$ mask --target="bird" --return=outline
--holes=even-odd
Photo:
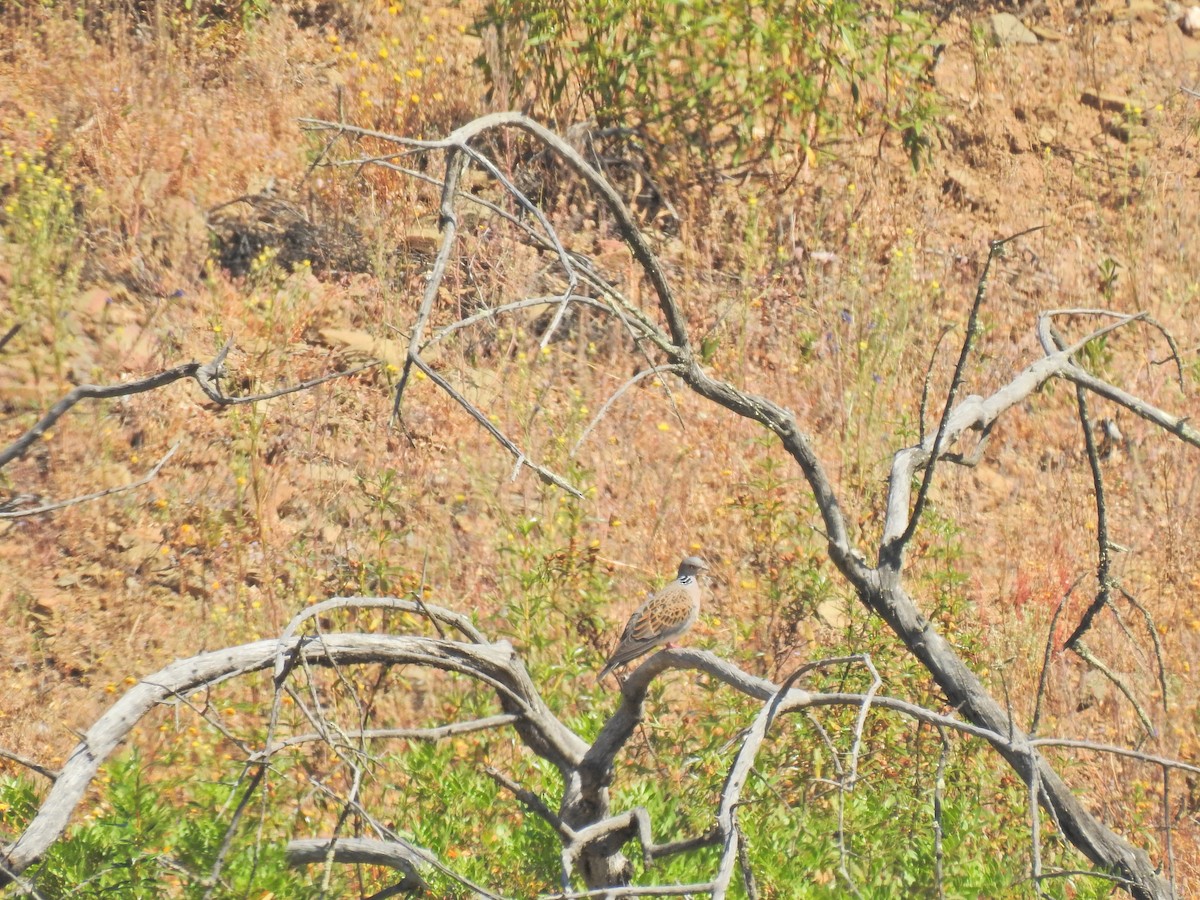
[[[596,679],[600,680],[615,668],[630,662],[656,647],[671,641],[687,632],[694,624],[699,614],[700,592],[697,574],[710,568],[701,557],[690,556],[683,559],[679,566],[677,579],[647,599],[631,616],[615,649]]]

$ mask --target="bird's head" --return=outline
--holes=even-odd
[[[693,576],[702,571],[706,571],[710,568],[703,559],[697,556],[689,556],[681,561],[678,572],[679,577],[689,576]]]

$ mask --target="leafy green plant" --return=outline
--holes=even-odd
[[[500,101],[516,107],[523,98],[562,127],[593,117],[601,128],[632,128],[672,156],[695,154],[704,165],[719,168],[793,154],[792,165],[806,163],[825,137],[843,128],[861,130],[876,122],[905,135],[914,163],[927,152],[934,115],[931,98],[921,81],[928,62],[926,47],[930,26],[920,14],[896,7],[880,29],[868,24],[870,11],[856,0],[821,0],[800,4],[776,0],[750,7],[727,0],[623,2],[603,0],[490,0],[474,23],[480,32],[491,36],[493,49],[476,60],[495,91],[508,93]]]
[[[52,900],[65,897],[88,898],[115,897],[152,900],[168,896],[199,898],[210,890],[209,878],[227,831],[236,785],[187,777],[184,766],[172,768],[168,759],[151,761],[134,751],[108,764],[98,780],[100,795],[87,817],[51,848],[45,859],[24,874],[37,887],[37,896]],[[285,866],[282,841],[272,840],[256,844],[256,821],[242,823],[222,864],[216,897],[237,896],[252,886],[273,896],[302,900],[319,895],[316,889],[308,886],[308,875]],[[9,833],[19,830],[35,812],[38,801],[34,787],[23,778],[0,781],[0,827]],[[275,810],[269,828],[281,828],[284,811]]]
[[[1121,266],[1118,262],[1110,257],[1106,257],[1097,263],[1098,281],[1101,292],[1105,298],[1111,300],[1119,277]]]

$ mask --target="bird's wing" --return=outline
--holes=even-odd
[[[634,659],[685,631],[690,624],[694,603],[693,596],[684,585],[672,584],[650,598],[632,614],[612,655],[601,673],[600,677],[613,669]]]
[[[694,600],[684,586],[672,585],[650,599],[634,616],[627,627],[628,639],[641,643],[650,644],[665,641],[679,632],[685,625],[690,615]]]

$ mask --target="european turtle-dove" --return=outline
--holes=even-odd
[[[699,613],[700,591],[697,574],[709,568],[702,558],[692,556],[681,560],[677,579],[646,600],[630,617],[619,642],[599,676],[598,680],[617,667],[628,663],[656,647],[669,642],[682,635],[694,625]]]

